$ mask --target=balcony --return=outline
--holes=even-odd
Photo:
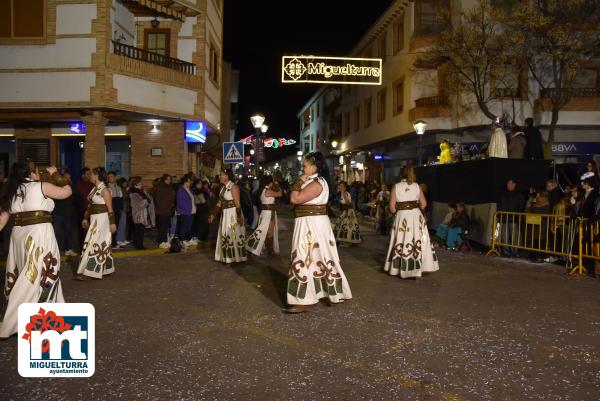
[[[143,49],[113,41],[113,49],[115,54],[130,58],[147,62],[153,64],[172,69],[195,76],[196,68],[195,64],[148,51]]]
[[[593,87],[591,88],[563,88],[562,91],[565,91],[568,95],[570,99],[568,103],[560,111],[600,111],[600,87]],[[550,99],[557,94],[555,88],[548,88],[541,90],[539,99],[536,99],[534,107],[536,111],[549,111],[553,108]]]
[[[424,97],[415,100],[415,108],[409,109],[409,120],[414,121],[423,118],[431,118],[450,117],[450,109],[447,96],[436,96]]]
[[[142,79],[195,90],[199,90],[202,85],[202,77],[196,74],[196,65],[192,63],[147,51],[143,49],[113,41],[113,52],[107,55],[107,69],[114,73],[127,75]]]

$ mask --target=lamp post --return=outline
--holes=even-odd
[[[425,133],[427,124],[424,120],[419,120],[413,123],[413,125],[415,131],[419,138],[418,162],[418,165],[421,166],[422,164],[422,140],[423,136]]]
[[[262,113],[256,113],[250,117],[251,122],[255,130],[255,134],[252,139],[251,143],[253,148],[251,151],[252,158],[257,160],[254,160],[256,166],[256,161],[263,161],[257,159],[261,159],[262,152],[258,148],[260,145],[261,135],[261,131],[263,126],[268,128],[268,126],[264,125],[265,117]],[[258,150],[259,154],[255,155]]]

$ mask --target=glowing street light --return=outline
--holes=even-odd
[[[254,155],[255,153],[254,149],[251,149],[250,151],[250,155]]]
[[[413,123],[413,125],[415,131],[419,138],[419,148],[418,153],[419,159],[418,163],[420,167],[422,164],[422,138],[425,133],[427,125],[427,123],[423,120],[419,120]]]
[[[254,128],[258,130],[259,129],[260,129],[263,124],[265,120],[265,116],[263,114],[259,113],[257,113],[250,117],[251,122]]]
[[[267,132],[269,127],[268,125],[264,124],[263,123],[260,127],[260,130],[263,134]]]
[[[335,149],[337,148],[338,144],[339,143],[335,140],[334,139],[331,143],[332,148]]]

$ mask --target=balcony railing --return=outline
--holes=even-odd
[[[446,106],[448,105],[448,101],[446,97],[444,96],[430,96],[432,97],[428,97],[420,98],[415,100],[416,107],[437,106]]]
[[[568,96],[574,98],[599,97],[600,97],[600,87],[594,87],[592,88],[563,88],[562,91],[565,91]],[[546,88],[541,90],[541,98],[550,98],[556,96],[556,88]]]
[[[114,41],[113,44],[114,53],[129,58],[144,61],[153,64],[172,69],[182,72],[186,74],[195,75],[196,71],[196,66],[192,63],[162,55],[139,48]]]

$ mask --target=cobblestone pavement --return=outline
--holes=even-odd
[[[356,247],[340,246],[341,260],[355,299],[333,307],[322,304],[312,313],[291,316],[283,313],[292,221],[282,220],[282,258],[257,258],[230,269],[212,261],[213,250],[177,255],[157,255],[116,259],[118,273],[101,281],[79,282],[71,280],[71,270],[64,265],[61,274],[65,296],[69,302],[91,302],[96,308],[96,374],[90,379],[23,379],[17,373],[17,338],[0,342],[0,379],[2,400],[438,400],[598,400],[600,392],[600,281],[565,275],[559,267],[440,251],[441,271],[418,280],[403,280],[381,273],[387,239],[366,231],[364,243]]]

